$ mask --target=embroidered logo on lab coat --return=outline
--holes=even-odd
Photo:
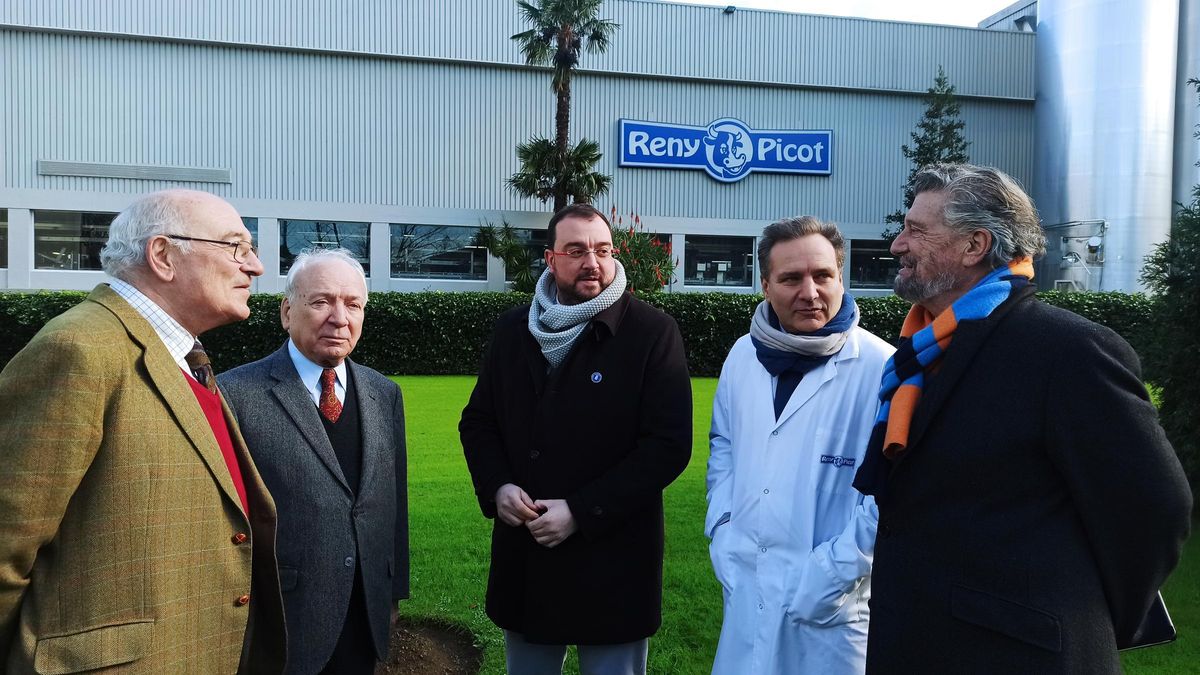
[[[820,455],[820,463],[825,464],[832,464],[836,467],[852,467],[855,465],[856,459],[852,457],[835,456],[827,455]]]

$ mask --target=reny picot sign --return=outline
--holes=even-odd
[[[721,118],[705,126],[680,125],[622,119],[619,123],[620,147],[620,166],[680,169],[703,169],[714,179],[724,182],[736,182],[755,172],[831,175],[832,134],[831,130],[763,130],[753,129],[733,118]]]

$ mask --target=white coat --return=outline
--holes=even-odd
[[[738,339],[724,363],[714,402],[707,479],[708,510],[705,525],[714,571],[724,591],[724,618],[713,672],[723,674],[812,674],[862,673],[865,667],[870,574],[878,516],[874,500],[855,491],[851,483],[865,453],[878,405],[878,393],[883,366],[894,348],[865,330],[855,328],[841,350],[824,364],[804,376],[777,421],[773,412],[774,379],[758,361],[749,335]]]

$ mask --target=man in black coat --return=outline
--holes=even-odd
[[[474,390],[461,418],[460,435],[483,516],[495,519],[486,607],[489,617],[504,630],[509,673],[560,672],[567,644],[578,644],[581,673],[645,673],[648,639],[661,625],[663,530],[662,490],[686,468],[691,448],[691,392],[681,336],[673,318],[626,293],[623,268],[615,258],[609,222],[590,205],[571,205],[553,216],[548,231],[547,270],[539,281],[534,302],[501,315]]]
[[[880,517],[874,564],[867,662],[868,673],[1120,673],[1117,648],[1128,644],[1177,561],[1189,529],[1191,495],[1180,465],[1158,422],[1140,377],[1138,359],[1127,343],[1108,329],[1035,299],[1031,258],[1044,252],[1044,238],[1033,204],[1013,179],[991,168],[940,164],[923,170],[914,179],[916,198],[891,249],[901,263],[895,292],[914,303],[896,355],[886,371],[882,396],[886,403],[855,485],[877,499]]]
[[[397,385],[383,375],[348,359],[361,333],[367,293],[362,266],[343,249],[316,250],[298,255],[288,274],[280,318],[290,340],[264,359],[224,372],[218,380],[238,420],[248,447],[279,509],[277,552],[288,637],[287,674],[373,674],[376,662],[386,657],[398,600],[409,596],[409,571],[405,433],[402,395]]]

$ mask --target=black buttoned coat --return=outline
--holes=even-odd
[[[661,583],[664,529],[661,492],[685,469],[691,453],[692,427],[690,382],[680,333],[673,318],[626,293],[619,301],[593,318],[564,363],[550,375],[539,346],[527,328],[528,305],[500,316],[475,387],[460,423],[461,440],[481,509],[487,518],[496,518],[495,493],[503,484],[514,483],[535,499],[565,499],[580,529],[554,549],[538,545],[525,527],[512,527],[496,519],[492,536],[492,555],[487,594],[487,614],[499,627],[521,633],[531,642],[561,644],[616,644],[652,636],[661,623]]]
[[[881,513],[874,561],[867,664],[868,673],[1120,673],[1117,647],[1129,640],[1164,580],[1176,564],[1189,529],[1191,496],[1183,471],[1157,420],[1140,377],[1137,356],[1113,331],[1025,296],[1001,306],[988,319],[959,325],[938,372],[927,385],[913,419],[907,453],[891,466],[882,494],[875,495]]]

